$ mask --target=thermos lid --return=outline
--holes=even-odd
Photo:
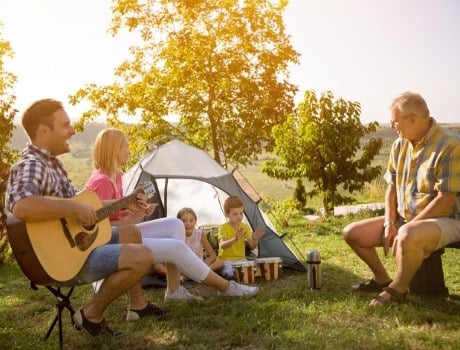
[[[307,260],[310,261],[316,261],[320,260],[320,252],[317,250],[308,250],[307,255]]]

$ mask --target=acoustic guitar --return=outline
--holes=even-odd
[[[92,206],[96,210],[97,223],[90,227],[84,227],[75,217],[65,217],[60,219],[32,222],[24,222],[16,219],[13,215],[8,215],[7,224],[8,237],[14,255],[25,275],[34,283],[43,285],[67,281],[76,276],[93,250],[98,247],[105,244],[110,240],[112,232],[109,216],[136,202],[137,191],[108,205],[104,206],[96,193],[90,190],[86,190],[81,192],[74,197],[67,199],[51,197],[46,197],[51,199],[72,200]],[[154,185],[150,182],[142,185],[144,193],[150,198],[155,192]]]

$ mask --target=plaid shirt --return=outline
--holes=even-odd
[[[23,151],[20,158],[12,168],[9,177],[6,195],[6,209],[11,212],[13,207],[16,202],[24,198],[35,195],[40,196],[51,196],[65,198],[73,197],[76,193],[75,189],[68,178],[68,175],[61,162],[47,151],[39,148],[30,144]]]
[[[409,140],[401,138],[396,139],[392,146],[385,179],[388,183],[396,187],[397,199],[397,211],[401,218],[407,222],[414,218],[420,212],[436,197],[438,192],[457,192],[457,201],[444,216],[460,219],[460,135],[440,127],[433,118],[432,126],[425,136],[414,147]]]

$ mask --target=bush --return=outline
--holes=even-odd
[[[261,205],[261,209],[265,211],[269,216],[270,218],[278,227],[283,228],[289,227],[291,225],[292,219],[297,213],[298,215],[297,202],[293,198],[285,200],[281,202],[274,201],[271,197],[266,197],[265,202]]]
[[[306,207],[307,199],[307,194],[304,184],[303,186],[302,178],[301,180],[300,178],[296,180],[296,188],[294,189],[294,193],[293,195],[296,202],[296,207],[298,210],[302,210]]]

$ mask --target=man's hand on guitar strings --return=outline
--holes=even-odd
[[[74,215],[82,225],[88,227],[93,225],[96,224],[97,220],[97,216],[95,211],[93,207],[92,206],[81,203],[74,201],[65,201],[69,203],[74,203],[76,206],[74,211]]]

